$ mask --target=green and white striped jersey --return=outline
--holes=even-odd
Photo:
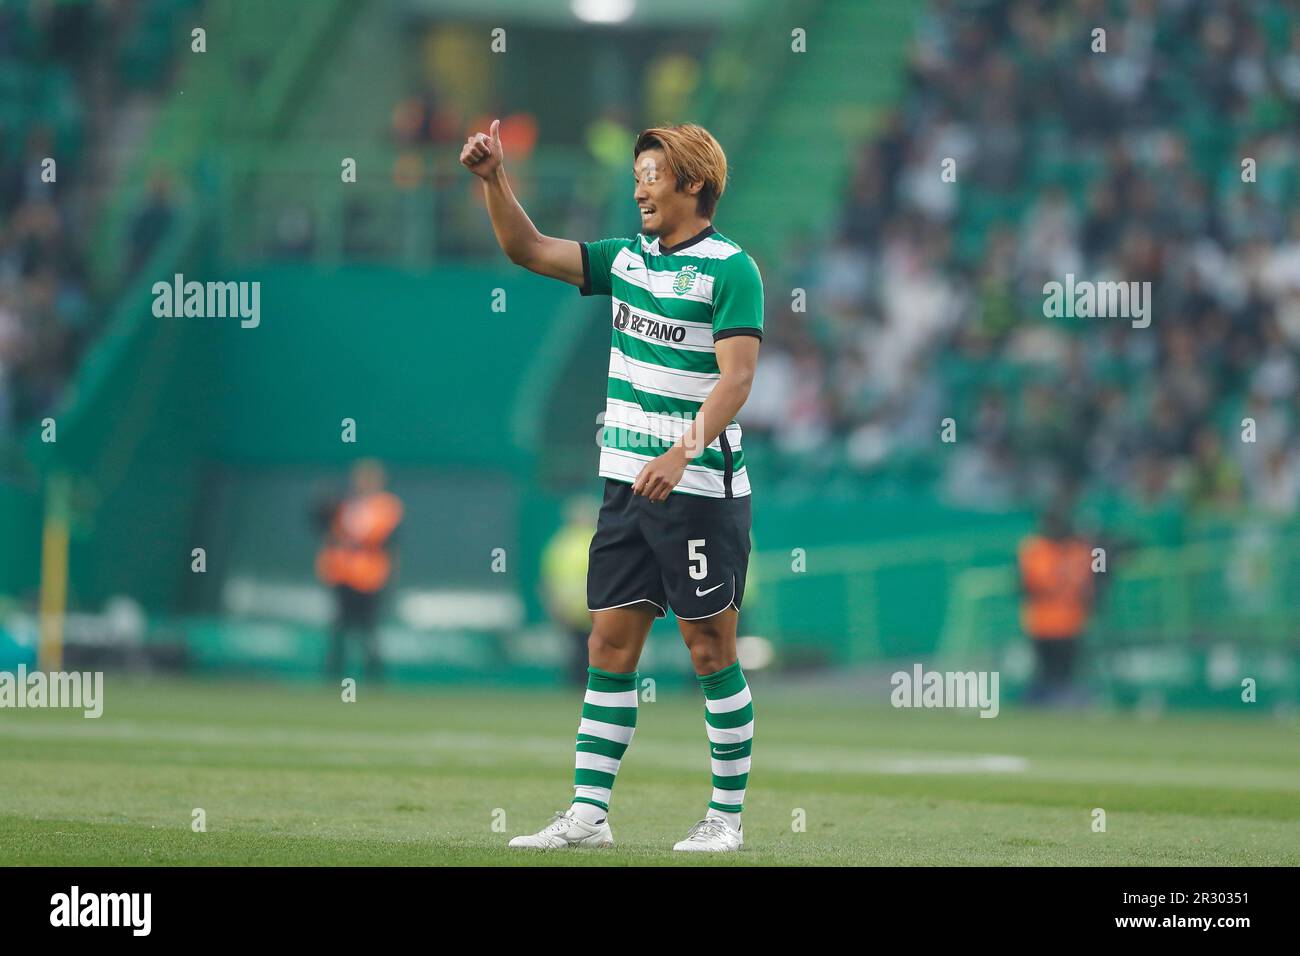
[[[674,247],[661,248],[659,237],[615,238],[580,244],[584,270],[583,295],[610,295],[613,327],[599,475],[631,484],[644,465],[680,440],[720,377],[714,342],[729,335],[763,336],[763,288],[756,262],[741,248],[709,227]],[[740,497],[751,494],[738,425],[733,420],[703,453],[689,462],[675,492],[718,498]]]

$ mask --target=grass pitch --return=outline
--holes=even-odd
[[[1300,865],[1300,767],[1297,724],[1265,717],[1171,715],[1155,722],[1126,715],[1061,715],[1003,711],[999,717],[870,707],[854,699],[781,690],[755,681],[756,735],[742,853],[706,857],[671,853],[671,846],[703,814],[710,787],[700,696],[662,693],[655,703],[642,703],[637,734],[618,778],[611,821],[618,847],[605,851],[507,851],[508,837],[537,829],[568,802],[580,693],[489,690],[361,690],[359,703],[344,704],[335,690],[297,685],[142,681],[108,676],[104,717],[91,721],[72,711],[0,710],[0,865],[117,865],[446,864],[531,865],[1194,865]],[[1093,832],[1093,808],[1106,810],[1106,831]],[[206,813],[206,833],[191,829],[196,807]]]

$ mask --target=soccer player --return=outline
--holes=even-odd
[[[498,120],[487,134],[474,134],[461,149],[461,162],[481,179],[496,240],[513,264],[579,287],[581,294],[611,298],[612,342],[599,472],[606,482],[588,567],[587,598],[592,615],[588,681],[576,743],[575,793],[571,805],[538,833],[511,839],[511,848],[612,847],[608,815],[612,786],[637,724],[637,664],[654,619],[673,609],[706,700],[705,722],[712,764],[712,794],[705,815],[673,849],[683,851],[735,851],[743,844],[741,816],[749,771],[754,721],[750,692],[737,659],[736,628],[744,591],[751,520],[750,489],[736,416],[749,394],[763,332],[762,280],[753,259],[711,224],[727,179],[726,155],[714,137],[696,124],[646,129],[633,146],[634,199],[641,213],[641,234],[581,243],[540,234],[518,203],[505,176]]]

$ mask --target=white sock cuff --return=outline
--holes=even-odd
[[[716,808],[710,807],[706,813],[706,817],[713,818],[721,820],[725,823],[734,831],[739,831],[741,824],[741,813],[734,813],[717,810]]]
[[[584,802],[574,802],[570,808],[573,815],[584,822],[594,825],[607,817],[607,811],[593,804]]]

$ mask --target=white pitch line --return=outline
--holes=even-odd
[[[121,740],[137,743],[182,744],[189,748],[235,746],[258,749],[289,748],[316,751],[336,761],[350,752],[359,756],[409,754],[417,763],[440,751],[481,758],[478,762],[501,761],[544,763],[572,759],[572,743],[566,737],[510,737],[481,733],[441,732],[400,734],[340,731],[272,729],[243,731],[211,726],[161,726],[131,721],[118,721],[113,724],[52,723],[0,724],[0,738],[38,739]],[[865,752],[851,748],[803,746],[798,754],[775,749],[761,750],[760,766],[790,772],[860,774],[943,774],[1022,773],[1030,769],[1027,758],[992,754],[907,754],[878,750]],[[636,762],[671,769],[696,769],[704,760],[691,745],[646,740],[643,735],[632,744]]]
[[[896,774],[926,774],[991,772],[998,773],[1023,773],[1029,770],[1029,761],[1025,758],[1003,755],[979,755],[966,757],[943,757],[895,760],[883,764],[878,772]]]

